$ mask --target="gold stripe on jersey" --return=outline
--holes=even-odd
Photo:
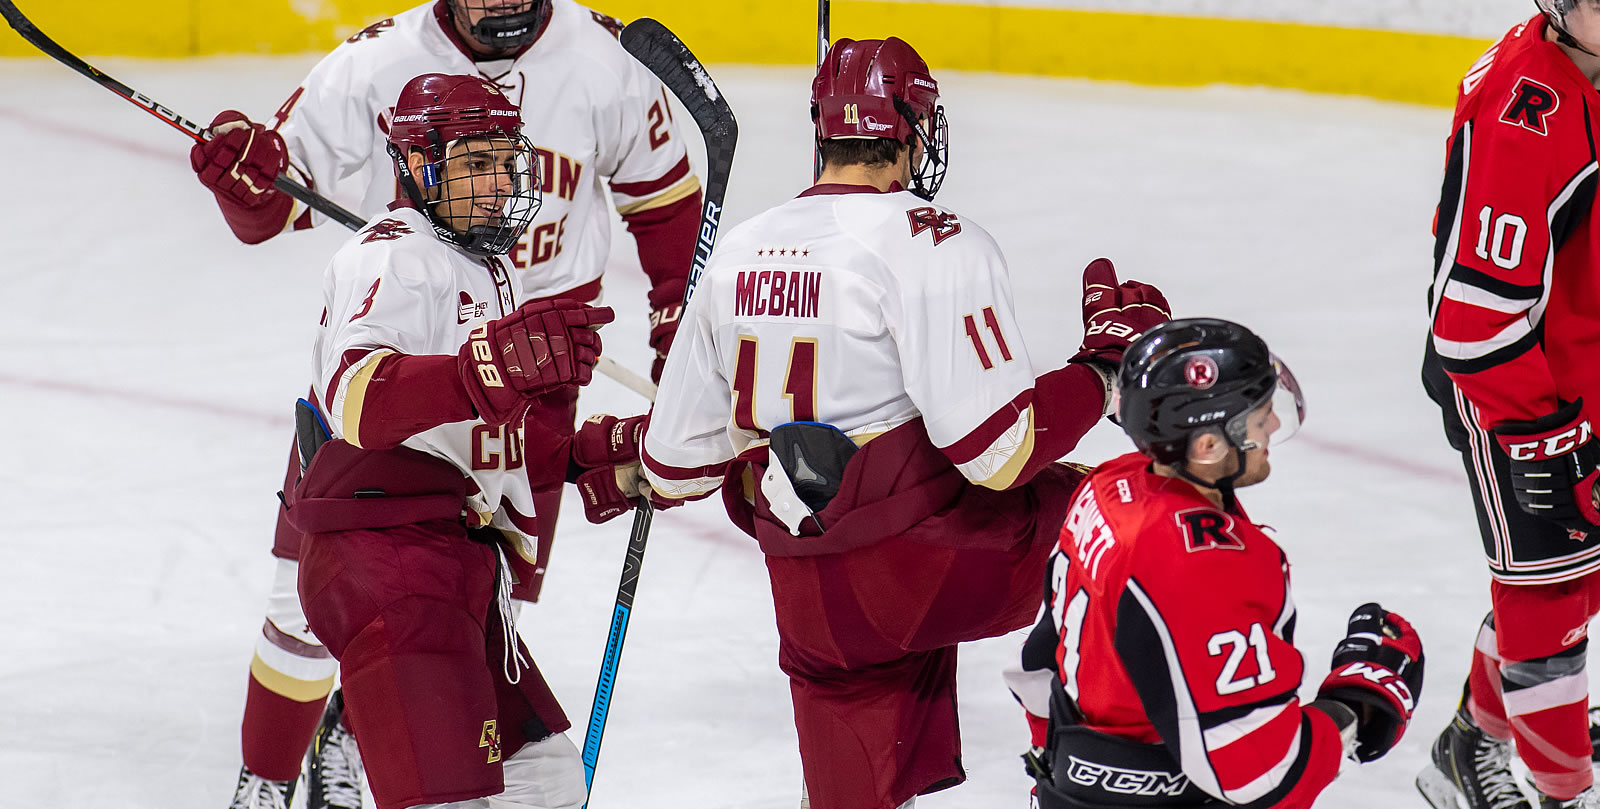
[[[701,187],[697,176],[691,174],[677,184],[657,194],[638,201],[617,206],[618,213],[624,216],[665,206],[677,202],[690,196]]]
[[[978,485],[995,490],[1004,490],[1013,485],[1033,452],[1035,440],[1033,407],[1030,403],[1024,418],[1019,420],[1023,434],[1005,462],[987,478],[972,481]],[[984,453],[1003,451],[999,446],[1007,439],[1012,430],[1008,430],[986,449]],[[978,459],[962,465],[963,469],[977,463]]]
[[[360,423],[367,387],[383,358],[396,352],[380,350],[371,353],[362,359],[360,367],[352,373],[344,384],[344,395],[341,410],[343,440],[358,448],[363,448],[360,443]]]
[[[274,669],[257,654],[252,660],[250,670],[252,678],[274,693],[297,702],[309,702],[324,699],[332,692],[335,677],[331,675],[323,679],[312,681],[298,679]]]

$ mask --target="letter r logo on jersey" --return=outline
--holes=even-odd
[[[1244,548],[1244,544],[1234,532],[1233,520],[1231,516],[1207,508],[1197,508],[1180,511],[1174,516],[1184,533],[1188,552],[1215,549],[1227,549],[1240,550]]]
[[[1552,88],[1526,77],[1520,77],[1500,121],[1518,126],[1543,136],[1548,134],[1547,119],[1559,108],[1559,97]]]

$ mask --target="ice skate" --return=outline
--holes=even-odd
[[[1572,799],[1562,800],[1540,795],[1539,800],[1539,809],[1600,809],[1600,792],[1592,787]]]
[[[307,809],[362,809],[362,792],[364,784],[364,773],[354,737],[342,724],[343,704],[342,691],[335,691],[329,701],[317,733],[308,754],[307,773]]]
[[[235,794],[228,809],[288,809],[295,791],[295,781],[272,781],[255,774],[245,767],[241,767],[240,775]]]
[[[1489,736],[1476,726],[1465,709],[1461,707],[1452,721],[1437,739],[1432,749],[1432,765],[1419,774],[1416,780],[1417,789],[1435,809],[1531,809],[1530,804],[1518,785],[1510,767],[1512,744]]]

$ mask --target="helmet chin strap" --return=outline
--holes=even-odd
[[[1218,491],[1221,495],[1223,511],[1232,512],[1237,504],[1235,493],[1235,482],[1243,475],[1246,460],[1244,451],[1230,441],[1229,446],[1237,462],[1235,471],[1214,481],[1206,481],[1193,474],[1188,468],[1187,458],[1172,467],[1178,476],[1198,486]]]
[[[1600,56],[1582,45],[1562,26],[1547,12],[1545,17],[1550,28],[1556,32],[1558,43],[1578,50],[1590,56],[1600,57]]]

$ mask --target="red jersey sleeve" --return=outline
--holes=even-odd
[[[1480,412],[1482,421],[1492,427],[1508,421],[1529,421],[1557,409],[1557,387],[1543,348],[1545,312],[1553,296],[1563,295],[1556,266],[1562,247],[1588,218],[1595,194],[1598,166],[1587,86],[1576,86],[1576,69],[1554,45],[1542,40],[1543,22],[1529,22],[1486,53],[1464,83],[1451,138],[1435,228],[1434,279],[1430,295],[1433,347],[1453,381]]]

